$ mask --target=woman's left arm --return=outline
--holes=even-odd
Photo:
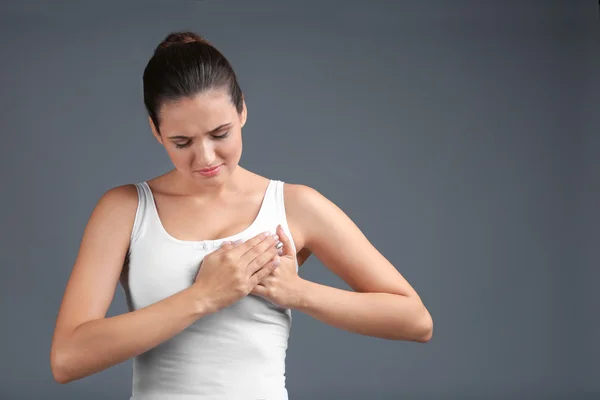
[[[302,237],[304,244],[322,263],[354,289],[354,292],[330,287],[300,279],[301,294],[295,308],[327,324],[355,333],[388,339],[427,342],[432,337],[433,325],[432,318],[417,293],[392,264],[374,247],[351,219],[338,207],[315,189],[303,185],[285,184],[287,217],[294,221],[297,231]]]

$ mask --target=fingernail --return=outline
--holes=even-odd
[[[268,231],[266,233],[265,231],[262,235],[263,238],[266,238],[272,234]]]
[[[278,250],[278,255],[281,256],[283,255],[283,250],[281,249]]]
[[[277,259],[273,261],[273,265],[276,267],[278,267],[280,264],[280,259]]]
[[[279,238],[280,237],[276,234],[275,234],[271,236],[273,237],[273,239],[277,241]]]
[[[235,245],[239,245],[239,244],[243,243],[243,240],[241,239],[239,239],[234,242]]]

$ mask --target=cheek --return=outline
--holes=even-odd
[[[179,165],[186,165],[192,157],[192,153],[189,151],[184,151],[177,149],[173,148],[175,149],[169,149],[168,152],[169,156],[171,159],[174,165],[178,166]]]
[[[234,158],[238,156],[241,152],[242,146],[241,139],[238,137],[232,138],[225,143],[220,146],[220,151],[223,156],[229,158]]]

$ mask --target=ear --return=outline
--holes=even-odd
[[[243,109],[241,114],[240,115],[240,125],[242,128],[245,124],[247,119],[247,109],[246,104],[244,98],[243,101]]]
[[[149,122],[151,130],[153,135],[161,145],[164,145],[162,138],[152,120],[151,117],[148,117]]]

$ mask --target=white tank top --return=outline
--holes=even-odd
[[[179,334],[133,359],[133,380],[131,400],[225,400],[248,399],[288,400],[288,395],[285,384],[285,360],[292,317],[291,310],[278,307],[258,296],[250,295],[217,312],[201,318]],[[136,184],[139,202],[130,242],[128,274],[124,283],[129,309],[133,311],[157,302],[190,286],[194,281],[200,263],[205,256],[218,248],[223,241],[247,240],[264,231],[274,232],[279,223],[291,239],[285,212],[282,181],[270,180],[259,212],[253,223],[243,231],[231,236],[217,240],[185,241],[174,238],[167,233],[160,220],[151,190],[146,182]]]

